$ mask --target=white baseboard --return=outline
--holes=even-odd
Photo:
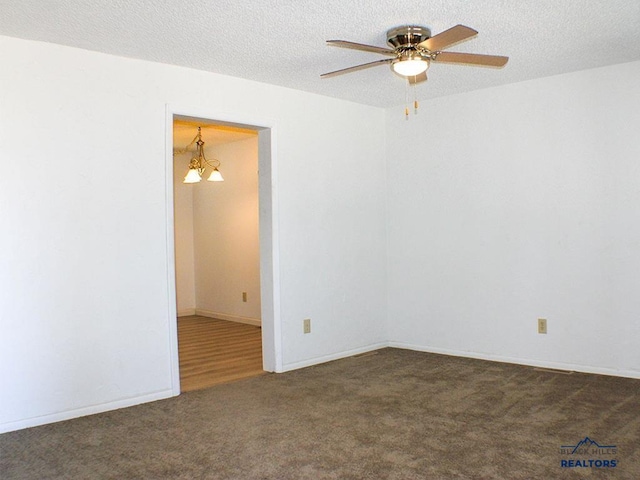
[[[291,363],[283,365],[283,372],[294,370],[319,364],[364,353],[381,349],[390,346],[386,343],[378,343],[350,350],[327,355],[316,357],[298,362]]]
[[[389,342],[388,346],[394,348],[398,348],[431,353],[484,360],[521,365],[546,368],[584,373],[615,376],[640,379],[640,371],[626,370],[620,370],[584,365],[573,364],[561,362],[554,362],[515,357],[480,353],[476,352],[445,349],[427,346],[416,345],[403,342]]]
[[[199,309],[195,309],[195,315],[218,319],[247,324],[255,326],[261,326],[261,320],[259,319],[226,314],[204,310]]]
[[[22,429],[53,423],[90,415],[137,405],[168,398],[176,395],[169,389],[153,393],[92,406],[60,412],[53,414],[40,416],[17,421],[0,424],[0,434]]]
[[[186,309],[178,311],[177,314],[178,317],[191,316],[196,315],[196,309],[194,308],[190,309]]]

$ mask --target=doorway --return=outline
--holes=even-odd
[[[262,366],[258,211],[258,134],[255,130],[189,119],[174,119],[173,127],[174,159],[174,209],[176,292],[178,320],[178,344],[181,392],[190,391],[263,374]]]
[[[170,298],[175,299],[168,308],[174,324],[170,325],[172,356],[173,394],[180,394],[180,358],[178,346],[178,314],[183,318],[193,316],[191,323],[205,322],[209,328],[215,323],[246,329],[259,329],[262,352],[261,364],[264,371],[282,371],[279,342],[277,233],[274,228],[273,151],[273,128],[265,123],[203,115],[167,107],[167,221],[168,265],[170,285]],[[178,157],[174,166],[174,150],[186,149],[192,138],[173,136],[174,124],[187,131],[193,137],[200,125],[207,160],[221,160],[220,171],[224,177],[226,166],[229,179],[225,178],[225,189],[214,190],[217,183],[203,181],[190,191],[192,215],[193,245],[191,255],[184,247],[183,235],[179,210],[185,207],[185,190],[182,181],[190,159],[189,154]],[[253,245],[239,240],[242,236],[242,213],[237,207],[252,210],[251,202],[231,194],[229,199],[219,195],[225,190],[229,193],[232,178],[239,185],[239,178],[232,162],[238,145],[246,150],[257,149],[254,167],[244,164],[245,170],[253,169],[255,205],[253,217],[256,221]],[[181,265],[193,257],[193,288],[186,279]],[[203,218],[216,223],[203,228]],[[217,199],[218,206],[207,205],[207,200]],[[206,129],[218,131],[214,136],[205,134]],[[205,238],[196,239],[201,231],[205,231]],[[198,279],[203,280],[205,285],[197,286]],[[233,223],[224,225],[225,218]],[[228,267],[227,275],[220,275]],[[192,295],[184,294],[191,289]]]

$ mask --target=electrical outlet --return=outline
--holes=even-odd
[[[538,333],[541,334],[547,334],[547,319],[539,318],[538,321]]]
[[[243,302],[247,302],[247,292],[242,292],[242,300]]]
[[[303,333],[306,334],[310,333],[311,331],[311,320],[309,319],[304,319],[303,322]]]

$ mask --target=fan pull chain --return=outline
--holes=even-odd
[[[405,120],[409,120],[409,83],[408,76],[405,85]]]
[[[409,100],[409,88],[413,89],[412,90],[413,96],[413,105],[414,115],[418,115],[419,103],[417,99],[416,83],[411,84],[407,76],[407,80],[405,86],[405,120],[409,120],[410,103]]]

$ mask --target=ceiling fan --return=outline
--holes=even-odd
[[[501,68],[507,63],[508,57],[502,56],[452,52],[441,51],[461,42],[468,40],[478,34],[476,30],[463,25],[457,25],[432,37],[430,29],[422,26],[415,26],[411,25],[394,28],[387,32],[387,42],[391,48],[380,47],[340,40],[327,40],[329,45],[381,54],[391,57],[330,72],[320,75],[324,78],[351,72],[383,64],[389,64],[394,72],[399,75],[407,78],[408,82],[413,85],[427,80],[427,71],[431,62],[461,64]]]

